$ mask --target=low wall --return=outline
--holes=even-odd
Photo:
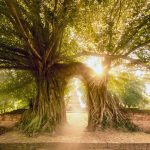
[[[142,131],[150,132],[150,110],[146,110],[130,109],[126,109],[123,111],[128,114],[130,119],[137,125],[139,126]],[[14,111],[0,115],[0,126],[11,127],[16,123],[18,122],[21,117],[21,114],[26,110],[16,110]]]
[[[125,112],[128,113],[129,117],[135,124],[139,126],[141,130],[146,132],[150,132],[150,110],[143,110],[133,109],[129,109]]]

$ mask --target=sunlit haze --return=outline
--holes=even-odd
[[[76,88],[76,93],[78,98],[79,104],[80,102],[80,107],[83,108],[87,107],[86,106],[82,99],[83,91],[81,91],[79,87],[81,86],[81,81],[79,79],[75,78],[74,79],[74,84]]]
[[[103,68],[101,64],[101,59],[99,57],[93,56],[89,56],[91,57],[87,57],[84,61],[85,64],[92,69],[93,69],[96,75],[101,75],[103,71]]]
[[[146,88],[146,91],[145,91],[147,95],[149,95],[150,97],[150,83],[148,84],[149,83],[145,84]]]
[[[69,108],[66,108],[70,111],[75,111],[79,112],[86,109],[86,104],[85,100],[86,102],[85,91],[84,86],[82,82],[79,78],[73,78],[68,82],[70,83],[69,90],[66,94],[65,98],[69,97],[67,98],[69,98],[69,102],[67,106]]]

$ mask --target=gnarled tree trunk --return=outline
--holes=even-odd
[[[123,124],[126,119],[125,113],[124,115],[123,112],[121,112],[118,98],[114,95],[113,95],[107,90],[107,86],[103,78],[102,81],[99,82],[99,84],[95,81],[96,82],[92,81],[88,84],[88,107],[89,111],[88,126],[89,130],[94,130],[102,128],[114,126],[118,126],[120,124],[118,123]]]
[[[33,104],[33,108],[27,111],[23,116],[21,122],[21,126],[23,130],[29,133],[33,133],[41,131],[51,131],[49,132],[55,131],[57,127],[66,122],[66,113],[64,99],[64,90],[68,79],[76,75],[82,76],[84,82],[87,87],[88,99],[88,116],[89,114],[88,123],[88,130],[95,130],[102,127],[102,128],[110,126],[116,127],[135,128],[135,127],[128,119],[123,113],[120,109],[120,106],[118,98],[110,93],[107,88],[108,76],[109,66],[106,66],[104,74],[101,78],[97,78],[90,75],[94,72],[92,70],[81,63],[74,62],[69,64],[56,64],[51,67],[48,72],[41,75],[37,74],[36,76],[37,90],[37,96]]]
[[[47,71],[45,70],[41,72],[39,71],[34,74],[37,88],[37,95],[35,100],[33,100],[33,108],[31,108],[24,113],[21,120],[20,124],[20,128],[30,135],[30,133],[33,134],[40,131],[47,131],[51,132],[55,131],[57,127],[61,126],[62,124],[66,122],[66,114],[64,98],[64,90],[67,82],[66,81],[73,76],[78,74],[82,71],[83,74],[85,69],[85,71],[87,71],[87,67],[86,67],[81,63],[70,63],[68,64],[55,64]]]
[[[109,71],[111,63],[111,61],[109,58],[105,58],[103,64],[104,67],[103,74],[101,77],[97,78],[93,78],[92,80],[88,80],[87,82],[88,98],[88,129],[93,131],[99,129],[103,129],[109,127],[121,128],[131,130],[133,131],[138,129],[128,118],[124,112],[122,110],[122,106],[117,96],[108,91],[107,85],[109,76]]]
[[[51,67],[49,71],[41,75],[37,74],[36,77],[37,94],[36,98],[33,102],[33,108],[32,108],[24,113],[21,120],[21,127],[25,132],[33,134],[34,133],[41,131],[47,131],[51,132],[56,130],[57,127],[62,124],[66,121],[66,116],[64,98],[63,100],[64,95],[64,91],[65,81],[62,77],[61,79],[58,71],[55,67]]]

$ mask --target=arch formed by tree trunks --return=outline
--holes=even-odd
[[[111,63],[111,61],[109,58],[105,57],[103,60],[104,72],[102,76],[100,77],[92,76],[93,72],[94,71],[82,63],[76,62],[66,65],[66,73],[69,73],[69,75],[64,75],[69,78],[80,74],[80,78],[84,83],[86,87],[88,96],[87,98],[88,102],[87,101],[88,109],[88,129],[93,131],[101,128],[112,127],[123,128],[127,128],[130,130],[136,130],[138,129],[128,118],[122,110],[122,106],[117,96],[112,94],[111,93],[107,88],[107,84],[109,76],[109,71]]]
[[[121,106],[117,97],[117,96],[111,94],[107,89],[107,78],[106,73],[101,79],[97,79],[92,76],[93,71],[82,63],[78,62],[74,62],[66,64],[54,64],[45,75],[43,80],[37,81],[38,89],[38,94],[33,107],[33,110],[29,110],[22,116],[21,124],[24,130],[32,133],[42,130],[54,131],[59,127],[66,122],[66,114],[64,98],[64,90],[68,80],[73,77],[78,75],[84,83],[87,89],[87,95],[88,103],[87,101],[88,109],[88,129],[93,131],[101,128],[110,127],[120,127],[134,129],[135,125],[130,122],[120,108]]]

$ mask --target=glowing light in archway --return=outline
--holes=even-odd
[[[82,99],[82,92],[77,89],[76,88],[78,98],[80,105],[81,108],[86,108],[86,106]]]
[[[145,83],[146,89],[145,91],[147,95],[150,95],[150,83],[147,83],[146,85]]]
[[[74,79],[74,84],[76,88],[75,87],[77,95],[79,103],[80,103],[80,107],[82,108],[86,108],[86,104],[84,103],[82,99],[83,95],[83,91],[82,90],[81,92],[79,87],[81,86],[81,83],[79,79]]]

